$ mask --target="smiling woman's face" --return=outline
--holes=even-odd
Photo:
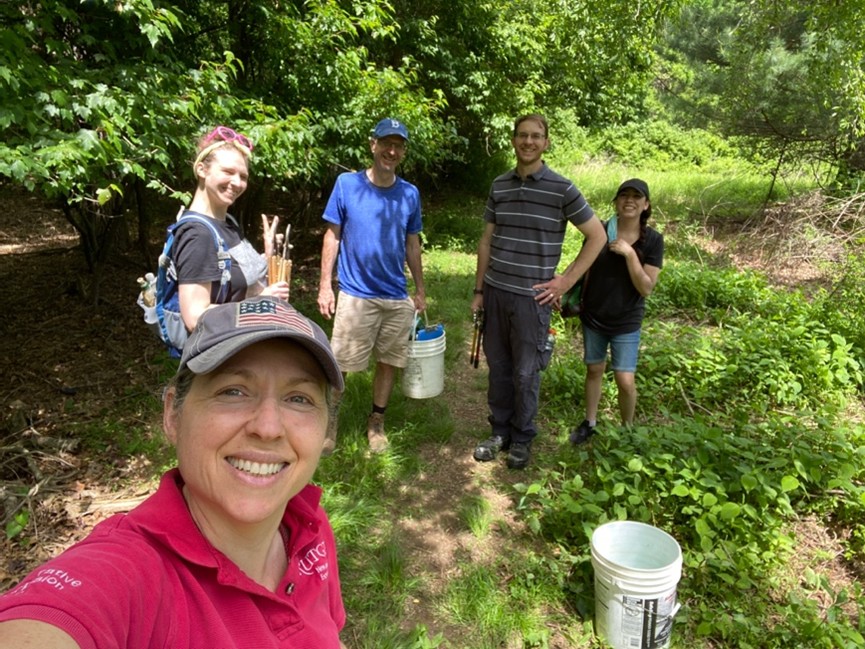
[[[246,190],[248,183],[248,160],[235,146],[227,145],[217,149],[207,158],[207,162],[198,163],[197,173],[212,203],[219,204],[227,207],[234,203]]]
[[[626,188],[617,195],[614,201],[616,212],[619,218],[639,218],[643,211],[648,208],[649,202],[640,192],[632,188]]]
[[[321,453],[327,421],[327,383],[321,366],[305,348],[288,340],[271,339],[257,343],[240,351],[212,372],[195,376],[180,408],[174,408],[176,394],[171,390],[167,393],[164,421],[167,436],[176,446],[178,465],[185,483],[184,493],[194,518],[207,536],[225,526],[233,528],[259,524],[278,525],[287,502],[312,480]]]

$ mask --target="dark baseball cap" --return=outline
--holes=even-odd
[[[304,316],[288,303],[280,299],[269,296],[257,296],[243,301],[212,306],[202,314],[195,328],[184,345],[179,370],[188,367],[195,375],[210,372],[241,350],[260,341],[277,338],[284,338],[296,342],[304,347],[316,358],[329,382],[337,390],[342,391],[344,387],[343,377],[337,362],[334,357],[326,335],[319,326]]]
[[[647,183],[642,180],[634,178],[624,181],[619,187],[616,193],[616,197],[626,189],[633,189],[637,191],[641,194],[648,200],[650,199],[649,189]]]
[[[380,139],[392,135],[396,135],[408,140],[409,136],[407,127],[401,122],[398,120],[390,118],[385,118],[380,121],[373,130],[373,138]]]

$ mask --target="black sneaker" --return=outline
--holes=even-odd
[[[506,463],[509,469],[523,469],[527,467],[531,459],[530,445],[525,443],[514,442],[510,448]]]
[[[507,450],[510,445],[508,440],[500,436],[494,435],[480,443],[474,450],[473,456],[476,461],[484,462],[494,460],[500,451]]]
[[[584,420],[579,426],[571,431],[569,437],[570,444],[577,445],[582,444],[589,440],[596,432],[595,428],[589,425],[588,420]]]

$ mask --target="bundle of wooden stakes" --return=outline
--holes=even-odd
[[[289,239],[291,225],[289,223],[286,227],[285,234],[273,234],[273,240],[272,253],[268,259],[268,285],[280,282],[285,282],[290,284],[292,263],[290,256],[291,246]],[[266,224],[266,218],[263,214],[262,216]]]

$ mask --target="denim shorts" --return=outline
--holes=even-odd
[[[613,335],[603,334],[583,324],[584,361],[588,366],[606,362],[608,347],[611,353],[611,366],[614,371],[633,373],[636,371],[641,333],[640,329],[625,334]]]

